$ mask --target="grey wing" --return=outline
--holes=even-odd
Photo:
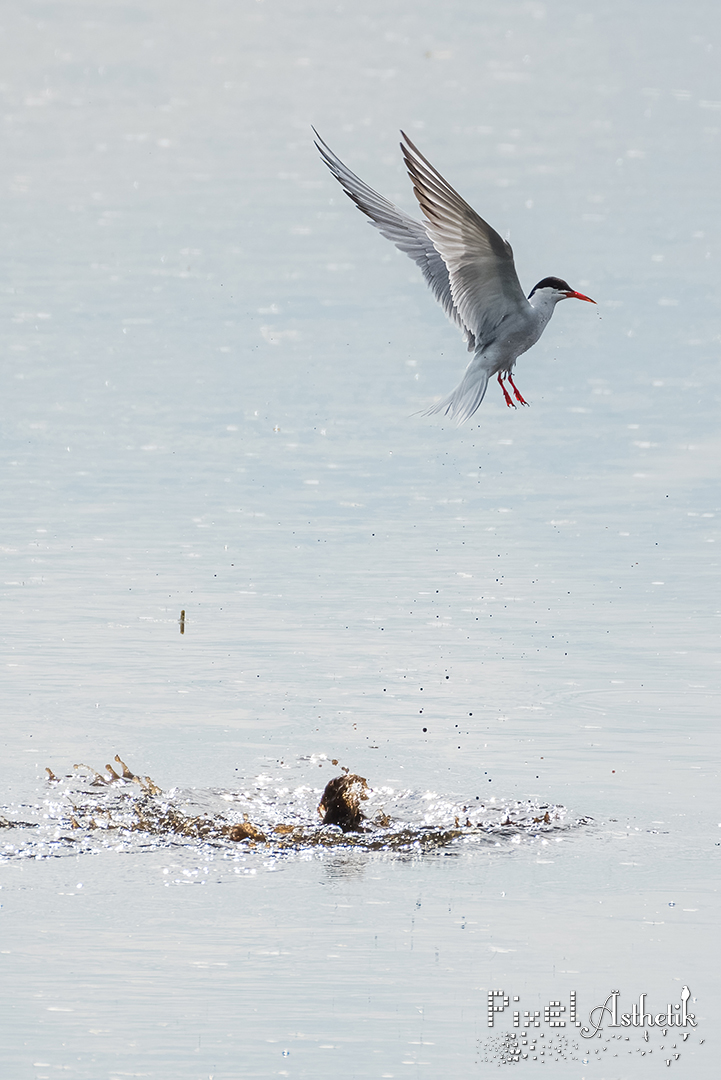
[[[449,274],[452,300],[463,324],[469,328],[481,347],[492,343],[502,322],[521,325],[528,320],[531,310],[517,276],[511,246],[468,205],[417,149],[404,132],[401,147],[418,202],[427,220],[427,231],[442,256]]]
[[[453,297],[449,272],[443,257],[431,238],[425,224],[412,218],[371,188],[350,170],[331,150],[317,132],[313,129],[317,139],[316,144],[324,162],[343,188],[347,195],[383,235],[390,240],[403,252],[413,259],[420,268],[426,281],[447,315],[463,332],[470,352],[476,348],[476,337],[469,325],[465,322]]]

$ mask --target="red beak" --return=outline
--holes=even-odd
[[[595,304],[596,302],[590,298],[578,292],[574,291],[570,291],[565,293],[566,298],[574,298]]]

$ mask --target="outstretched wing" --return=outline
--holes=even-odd
[[[441,304],[446,314],[462,331],[471,352],[476,348],[476,336],[470,324],[465,321],[454,297],[449,271],[440,248],[429,235],[431,229],[423,223],[415,220],[367,185],[346,166],[331,150],[317,132],[313,129],[317,139],[316,145],[326,165],[341,185],[348,196],[380,232],[417,263],[434,295]]]
[[[426,230],[443,259],[449,275],[451,298],[462,324],[469,328],[480,347],[492,344],[503,321],[523,322],[531,311],[517,277],[511,246],[465,202],[418,150],[404,132],[401,148],[417,199],[427,220]]]

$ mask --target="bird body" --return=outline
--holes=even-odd
[[[590,298],[572,290],[564,280],[549,276],[538,283],[526,299],[517,276],[511,246],[461,198],[404,134],[401,148],[414,191],[425,219],[417,222],[358,178],[330,149],[316,132],[316,145],[324,161],[347,194],[378,230],[418,264],[431,290],[449,318],[459,327],[473,356],[459,385],[449,396],[428,410],[428,414],[443,413],[462,423],[473,415],[483,400],[489,379],[496,375],[508,406],[515,406],[503,380],[510,382],[516,402],[527,405],[511,377],[517,358],[539,340],[559,301],[571,297],[594,303]]]

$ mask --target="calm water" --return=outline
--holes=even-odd
[[[3,814],[0,907],[4,1076],[24,1078],[475,1077],[508,1061],[515,1032],[524,1074],[615,1080],[659,1075],[710,1078],[718,1072],[718,971],[719,461],[721,21],[716,4],[429,3],[149,2],[82,5],[24,0],[1,15],[3,126],[2,420]],[[512,242],[522,284],[559,274],[600,305],[562,305],[540,343],[520,361],[516,381],[532,408],[508,411],[496,387],[464,429],[416,415],[457,384],[468,356],[410,262],[366,225],[317,159],[310,123],[365,180],[415,214],[397,145],[401,125],[453,185]],[[395,848],[362,836],[344,846],[244,844],[106,827],[131,818],[138,785],[92,788],[75,763],[102,770],[117,754],[163,790],[156,804],[182,813],[315,827],[322,787],[342,766],[369,778],[372,810],[383,809],[412,840]],[[570,1020],[572,992],[581,1022],[616,989],[624,1013],[645,993],[653,1014],[680,1000],[687,985],[697,1029],[607,1028],[588,1040]],[[481,826],[445,843],[412,839],[466,825]],[[488,1028],[488,992],[510,999]],[[543,1016],[550,1001],[564,1006],[565,1029]],[[526,813],[527,828],[489,826]],[[523,1012],[539,1010],[540,1028],[523,1027]],[[532,828],[548,806],[558,818]]]

